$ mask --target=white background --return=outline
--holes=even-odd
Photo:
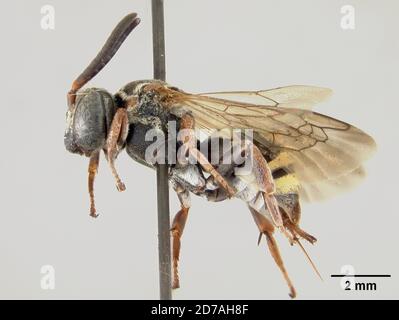
[[[118,194],[106,162],[102,161],[96,184],[97,207],[101,216],[96,220],[90,219],[86,177],[88,159],[67,153],[63,144],[67,93],[71,83],[98,51],[117,22],[129,12],[136,11],[143,20],[111,62],[89,85],[108,88],[112,93],[131,80],[152,78],[152,62],[150,1],[127,0],[111,1],[1,1],[0,29],[2,42],[0,65],[1,96],[0,219],[0,298],[35,298],[44,299],[65,298],[158,299],[158,264],[155,172],[136,164],[124,153],[118,159],[118,167],[128,189]],[[397,82],[399,48],[397,34],[399,26],[397,1],[315,1],[257,1],[165,0],[167,67],[168,82],[190,92],[261,89],[293,84],[306,84],[332,88],[335,94],[328,102],[316,107],[318,111],[354,124],[373,136],[378,143],[378,152],[367,164],[368,176],[361,186],[328,202],[303,206],[302,227],[318,238],[317,245],[306,247],[324,276],[324,283],[318,279],[298,248],[289,246],[283,236],[277,236],[286,265],[301,299],[398,298],[398,219],[397,199],[398,127]],[[237,200],[214,204],[193,196],[193,203],[183,238],[181,258],[181,288],[173,294],[175,299],[288,299],[288,288],[268,252],[265,243],[256,247],[258,232],[244,203]],[[377,282],[377,292],[350,292],[341,290],[339,279],[331,279],[329,274],[338,273],[344,264],[352,264],[358,273],[393,274],[391,279],[364,279]],[[341,6],[352,4],[356,11],[356,30],[343,30],[340,26]],[[55,30],[42,31],[40,8],[47,3],[55,7]],[[42,290],[40,268],[47,263],[55,267],[55,290]],[[179,209],[177,199],[171,190],[171,214]]]

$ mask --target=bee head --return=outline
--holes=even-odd
[[[115,104],[112,95],[103,89],[91,88],[77,92],[76,102],[68,108],[66,119],[66,128],[64,138],[64,143],[67,150],[72,153],[89,156],[94,152],[104,147],[108,131],[111,125],[112,120],[116,110]]]

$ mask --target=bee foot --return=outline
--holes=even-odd
[[[96,213],[94,209],[94,213],[92,210],[90,213],[90,217],[95,218],[96,218],[100,215]]]
[[[121,181],[119,181],[116,186],[118,191],[121,192],[126,190],[126,188],[125,184]]]
[[[180,285],[179,280],[175,281],[177,280],[173,281],[172,289],[176,289],[180,288]]]
[[[97,212],[96,214],[96,209],[93,203],[90,208],[90,213],[89,215],[94,218],[97,218],[98,216]]]

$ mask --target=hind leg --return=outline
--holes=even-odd
[[[245,154],[247,154],[247,160],[251,165],[251,172],[253,175],[257,186],[262,195],[265,206],[269,213],[270,213],[273,224],[283,232],[284,232],[283,224],[283,220],[280,212],[279,211],[279,206],[275,195],[276,187],[272,172],[266,160],[257,146],[250,141],[246,139],[244,141],[244,146]]]
[[[280,207],[280,211],[282,215],[284,227],[290,235],[291,239],[292,239],[291,244],[297,243],[301,249],[310,263],[312,267],[318,276],[322,279],[321,275],[318,270],[314,263],[310,257],[301,243],[299,238],[302,238],[313,244],[317,241],[317,239],[300,228],[299,225],[301,211],[300,207],[299,198],[297,194],[287,194],[285,195],[280,195],[277,197]]]
[[[294,238],[300,237],[306,240],[312,244],[314,244],[317,240],[316,238],[300,228],[298,222],[295,222],[295,220],[292,220],[284,209],[280,208],[280,212],[282,213],[283,219],[284,227],[290,231]],[[300,212],[300,207],[298,203],[294,210],[299,210]]]
[[[265,217],[253,208],[249,207],[252,215],[257,225],[260,232],[260,235],[265,234],[269,250],[272,256],[284,277],[290,290],[289,296],[292,298],[295,298],[296,292],[294,287],[290,279],[281,256],[276,240],[273,236],[274,228],[273,224]]]
[[[286,194],[278,195],[277,198],[280,207],[280,211],[283,219],[284,228],[288,230],[292,235],[295,240],[299,237],[304,239],[313,244],[317,241],[317,239],[300,228],[299,225],[301,213],[301,208],[299,200],[299,194]],[[277,179],[277,185],[280,183]]]

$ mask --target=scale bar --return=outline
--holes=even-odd
[[[372,278],[373,277],[385,278],[389,278],[392,276],[387,274],[373,275],[360,274],[358,275],[348,275],[336,274],[332,274],[331,276],[332,278],[341,277],[368,277]]]

